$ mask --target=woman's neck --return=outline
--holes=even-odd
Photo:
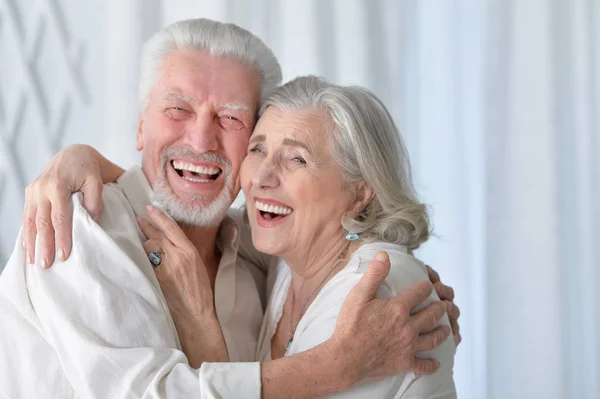
[[[346,240],[343,237],[328,245],[328,248],[315,249],[292,259],[285,259],[291,270],[292,274],[292,289],[296,299],[296,307],[301,306],[305,302],[312,293],[330,279],[338,272],[344,268],[353,253],[360,245],[358,241],[351,242]]]

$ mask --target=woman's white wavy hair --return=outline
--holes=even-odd
[[[373,199],[359,215],[344,215],[341,222],[346,230],[359,233],[361,238],[367,242],[382,241],[404,245],[414,250],[428,239],[430,234],[429,221],[426,206],[418,201],[412,181],[409,158],[399,131],[387,109],[373,93],[363,87],[335,85],[315,76],[304,76],[295,79],[278,88],[262,105],[260,116],[271,106],[281,110],[322,109],[327,112],[335,127],[329,136],[329,141],[331,153],[342,169],[349,187],[354,187],[355,182],[364,181],[372,188],[375,194]]]
[[[176,22],[162,29],[153,35],[144,45],[142,51],[140,81],[138,99],[138,110],[143,114],[147,108],[151,90],[155,83],[163,62],[170,52],[180,49],[195,50],[217,56],[221,56],[237,60],[248,65],[256,67],[260,73],[261,81],[261,100],[269,96],[274,89],[280,84],[282,77],[280,65],[271,50],[257,37],[248,31],[234,24],[220,22],[207,19],[190,19]]]

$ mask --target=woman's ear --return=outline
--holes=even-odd
[[[375,194],[374,190],[368,185],[366,181],[362,180],[357,183],[355,200],[353,206],[353,212],[354,218],[358,217],[374,198]]]

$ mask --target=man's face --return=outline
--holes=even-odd
[[[165,210],[178,222],[194,225],[213,226],[219,224],[240,188],[238,174],[255,121],[260,97],[260,76],[258,70],[231,59],[218,57],[192,50],[175,50],[166,57],[150,95],[147,110],[139,118],[137,141],[137,150],[143,150],[142,167],[155,192],[154,201]]]

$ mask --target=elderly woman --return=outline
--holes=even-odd
[[[408,157],[397,128],[385,107],[373,94],[362,88],[337,86],[315,77],[299,77],[281,87],[264,103],[241,169],[240,178],[246,201],[246,226],[250,226],[253,246],[260,252],[272,255],[267,290],[269,297],[257,350],[257,360],[266,361],[301,352],[321,344],[331,337],[343,303],[364,272],[369,260],[376,256],[385,261],[389,257],[393,266],[378,294],[382,298],[392,297],[417,282],[428,279],[427,268],[411,253],[429,238],[429,224],[425,206],[417,200],[412,183]],[[339,395],[344,397],[411,398],[456,398],[452,372],[455,343],[450,337],[431,353],[424,352],[422,357],[434,357],[440,361],[440,369],[432,375],[401,374],[376,381],[366,381]],[[168,252],[190,247],[184,234],[170,235],[172,245],[147,244],[145,248],[161,247],[169,260]],[[175,301],[183,295],[179,281],[160,282],[167,301]],[[159,212],[151,212],[150,217],[160,229],[174,231],[180,228]],[[160,230],[142,220],[140,226],[147,237],[160,237]],[[420,308],[438,299],[434,291]],[[437,326],[450,324],[445,315]],[[172,305],[185,306],[186,301],[181,301]],[[176,278],[187,279],[188,275],[180,274]],[[174,320],[176,325],[188,321]]]
[[[333,333],[339,312],[351,289],[358,281],[370,259],[382,250],[389,254],[393,267],[378,295],[389,298],[418,281],[428,279],[426,267],[411,252],[429,238],[429,226],[425,206],[417,201],[412,184],[408,159],[397,128],[383,104],[370,92],[362,88],[337,86],[314,77],[300,77],[279,88],[262,107],[261,116],[249,143],[247,156],[240,172],[254,247],[261,252],[279,256],[271,273],[271,293],[259,341],[258,358],[264,361],[304,351],[326,341]],[[344,393],[344,397],[447,398],[456,397],[452,374],[455,345],[453,339],[447,339],[433,354],[442,364],[434,375],[420,376],[412,374],[399,375],[374,382],[366,382]],[[437,298],[433,293],[423,306]],[[449,324],[445,316],[441,323]]]

